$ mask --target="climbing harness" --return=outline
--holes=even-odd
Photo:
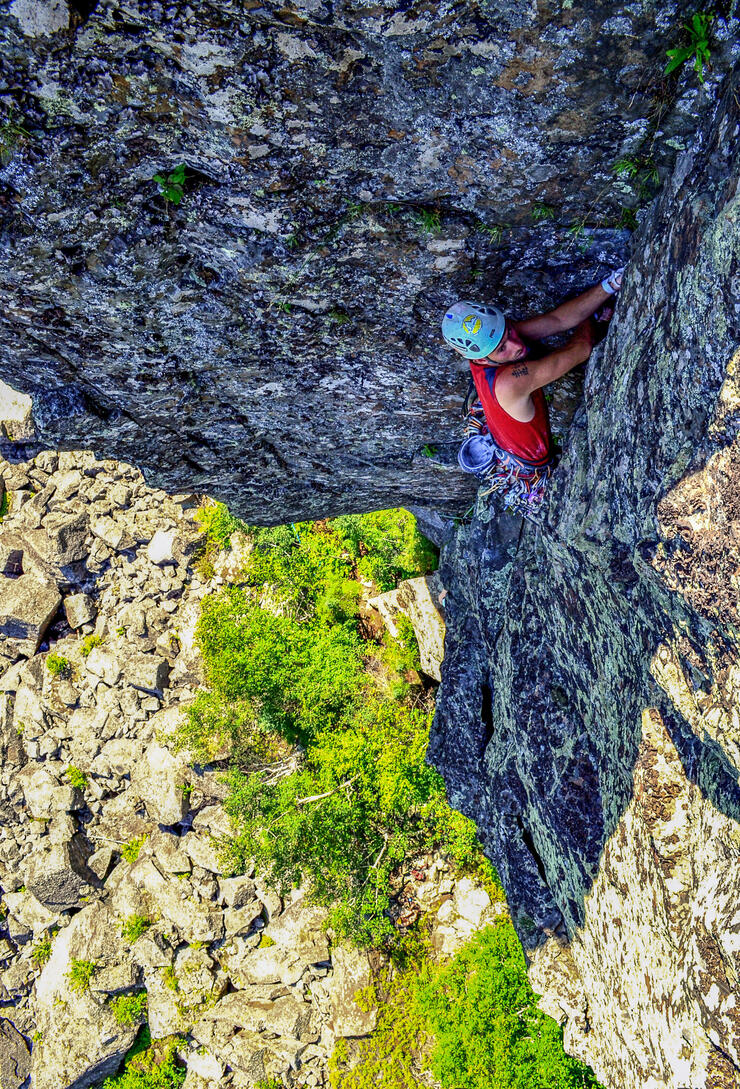
[[[447,344],[468,359],[477,360],[483,359],[496,349],[504,335],[506,324],[503,312],[496,307],[463,300],[454,303],[447,309],[441,324],[442,334]]]
[[[464,403],[465,414],[463,428],[466,437],[458,454],[458,463],[461,469],[476,476],[486,488],[478,494],[478,501],[495,493],[502,497],[504,509],[535,522],[544,497],[546,485],[554,466],[554,460],[551,454],[539,462],[532,462],[501,448],[491,436],[486,423],[482,403],[475,398],[475,388],[472,382]]]

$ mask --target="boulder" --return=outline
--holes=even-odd
[[[6,1018],[0,1018],[0,1089],[19,1089],[26,1081],[31,1071],[31,1057],[27,1044],[12,1022]]]
[[[220,1023],[226,1026],[292,1037],[304,1042],[315,1042],[319,1037],[316,1022],[316,1015],[310,1004],[301,1001],[292,995],[280,997],[275,1000],[255,999],[246,991],[239,990],[226,995],[204,1013],[200,1025],[206,1022]],[[200,1030],[196,1025],[194,1036]]]
[[[282,983],[287,986],[295,984],[302,976],[305,970],[305,965],[296,955],[275,945],[255,949],[246,952],[241,956],[229,958],[229,972],[239,987],[252,984]]]
[[[170,564],[176,564],[175,547],[175,541],[177,534],[177,529],[165,530],[161,529],[156,532],[146,548],[147,556],[152,563],[158,566],[162,566]]]
[[[441,681],[441,665],[444,655],[445,622],[441,610],[441,596],[444,589],[439,575],[435,574],[403,581],[397,588],[368,600],[368,604],[379,611],[392,637],[398,637],[398,619],[402,614],[411,622],[419,647],[421,670],[436,681]]]
[[[490,898],[485,890],[468,877],[463,877],[457,882],[454,893],[454,901],[458,914],[476,928],[480,926],[484,914],[491,904]]]
[[[132,790],[144,802],[149,816],[160,824],[171,825],[181,822],[188,810],[188,797],[183,788],[187,780],[187,766],[182,758],[174,755],[167,748],[154,741],[147,748],[142,757],[131,771]],[[186,851],[185,840],[182,845]]]
[[[111,686],[116,685],[122,673],[121,665],[115,654],[111,650],[95,645],[86,658],[86,667],[89,672]]]
[[[129,883],[138,889],[150,909],[147,914],[158,912],[178,930],[186,942],[221,940],[224,934],[223,913],[196,898],[195,891],[189,881],[166,877],[152,859],[141,855],[131,866],[128,876]],[[124,887],[116,889],[116,899],[120,902],[125,893]],[[120,911],[125,915],[131,912]]]
[[[324,908],[306,903],[303,897],[287,907],[282,914],[272,920],[265,932],[278,946],[285,950],[291,950],[306,963],[311,964],[329,960],[329,945],[325,930],[329,912]]]
[[[69,28],[69,9],[67,0],[12,0],[10,7],[10,12],[18,21],[24,35],[28,37],[36,37],[49,35]],[[16,436],[14,429],[10,437],[31,438],[35,432]],[[25,398],[29,403],[28,412],[30,417],[30,398]]]
[[[132,653],[126,655],[122,660],[122,666],[124,678],[127,682],[137,688],[150,692],[161,692],[166,687],[171,667],[165,659],[155,654],[139,653]]]
[[[52,911],[58,912],[77,906],[82,896],[91,894],[100,884],[99,880],[86,864],[90,851],[83,836],[77,833],[66,843],[53,844],[48,848],[39,845],[31,854],[26,863],[26,885],[40,903]]]
[[[332,975],[326,979],[329,990],[330,1011],[329,1028],[336,1037],[359,1037],[368,1035],[375,1029],[378,1012],[376,1008],[362,1010],[355,1000],[358,993],[369,986],[373,980],[367,954],[362,951],[341,945],[332,951]]]
[[[221,877],[218,882],[219,886],[220,896],[227,906],[231,908],[242,908],[252,901],[255,896],[256,888],[254,881],[245,875],[229,877]]]
[[[3,901],[11,915],[31,931],[35,935],[42,934],[59,923],[59,916],[58,912],[51,911],[38,900],[27,888],[24,892],[5,893]],[[0,1089],[2,1089],[2,1082],[0,1082]]]
[[[89,594],[79,593],[68,596],[64,600],[64,608],[67,622],[72,629],[76,629],[93,620],[97,613],[97,608],[93,598]]]
[[[65,568],[85,560],[89,553],[89,518],[85,511],[75,514],[71,514],[60,511],[52,511],[45,515],[39,528],[26,530],[23,535],[31,550],[55,571],[60,572]]]
[[[91,520],[90,527],[94,535],[115,552],[127,551],[136,547],[137,542],[131,534],[124,523],[109,517],[104,517]]]
[[[74,960],[90,961],[103,968],[126,962],[117,921],[106,906],[98,902],[85,908],[74,916],[68,926],[57,935],[52,944],[52,953],[37,982],[35,999],[37,1028],[42,1035],[41,1046],[34,1047],[32,1059],[33,1089],[87,1089],[115,1073],[136,1035],[137,1028],[118,1024],[104,995],[90,988],[79,993],[70,987],[69,974]]]
[[[0,435],[14,441],[33,439],[35,435],[35,430],[32,414],[32,402],[31,397],[13,389],[4,382],[0,381]],[[15,0],[11,7],[11,11],[20,20],[17,9],[21,4],[21,0]],[[38,7],[38,3],[32,5],[32,0],[22,0],[27,8]]]
[[[0,636],[4,637],[5,645],[17,653],[29,657],[35,654],[50,623],[57,611],[62,600],[55,583],[50,580],[44,581],[33,575],[24,575],[14,579],[0,577]]]
[[[49,820],[57,814],[70,811],[80,807],[82,800],[80,791],[68,785],[62,785],[40,764],[33,762],[18,770],[16,777],[21,786],[27,806],[32,817],[38,820]]]

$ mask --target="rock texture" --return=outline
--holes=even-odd
[[[678,149],[688,146],[731,48],[732,26],[718,18],[713,39],[713,68],[706,88],[692,75],[663,80],[665,49],[676,44],[693,3],[575,0],[555,8],[531,3],[390,5],[303,2],[254,6],[234,0],[108,0],[71,6],[68,31],[63,0],[15,1],[0,11],[1,100],[6,110],[0,179],[2,326],[0,375],[32,399],[38,439],[53,448],[86,448],[139,465],[150,482],[174,492],[190,487],[227,501],[234,512],[260,524],[413,503],[462,514],[471,502],[471,484],[453,464],[466,368],[440,345],[436,323],[450,295],[496,295],[518,313],[553,305],[624,261],[629,233],[618,228],[653,168],[666,177]],[[180,165],[187,167],[182,201],[166,203],[153,177],[166,178]],[[612,167],[625,155],[640,163],[639,177],[616,176]]]
[[[694,148],[680,156],[673,177],[641,228],[609,338],[589,367],[583,405],[576,414],[542,527],[523,526],[490,510],[456,535],[442,567],[448,635],[431,756],[447,777],[453,802],[475,817],[504,882],[517,928],[530,953],[533,982],[548,1009],[565,1022],[566,1047],[589,1062],[605,1085],[637,1089],[695,1086],[729,1089],[740,1081],[740,1023],[737,1006],[740,774],[738,572],[738,436],[740,424],[740,115],[736,74],[730,78]]]

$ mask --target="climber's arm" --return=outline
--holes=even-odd
[[[549,384],[589,358],[596,336],[593,321],[589,318],[578,325],[566,346],[536,361],[524,359],[501,368],[496,380],[496,395],[502,407],[517,418],[527,414],[528,406],[531,410],[530,394],[535,390]]]
[[[515,324],[517,332],[529,339],[541,339],[552,334],[572,329],[596,312],[611,295],[598,283],[579,296],[565,302],[551,312]]]

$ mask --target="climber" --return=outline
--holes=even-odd
[[[478,401],[468,418],[467,439],[459,454],[460,467],[486,480],[492,490],[505,491],[505,504],[521,513],[528,513],[541,502],[554,455],[543,388],[587,360],[595,343],[602,339],[614,310],[605,305],[621,288],[623,268],[619,268],[585,292],[545,314],[517,322],[511,321],[495,306],[459,301],[448,307],[442,322],[442,334],[447,344],[469,360]],[[549,351],[533,343],[545,337],[572,329],[573,335],[563,347]],[[470,433],[477,429],[486,433],[483,439]]]

